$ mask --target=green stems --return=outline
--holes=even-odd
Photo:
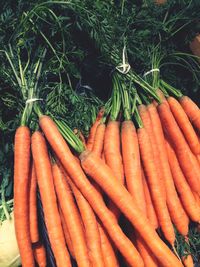
[[[85,150],[85,148],[82,142],[74,133],[66,123],[62,121],[63,122],[61,122],[56,119],[54,119],[55,122],[58,127],[59,130],[62,135],[74,150],[80,154]]]
[[[121,106],[121,102],[120,89],[121,86],[118,75],[119,74],[115,73],[113,75],[113,89],[111,99],[111,106],[110,115],[110,119],[114,121],[117,120],[118,115],[120,111]]]
[[[164,89],[165,90],[168,92],[172,93],[174,95],[178,98],[182,97],[183,95],[180,91],[167,83],[165,81],[161,80],[160,81],[161,88],[162,86]]]

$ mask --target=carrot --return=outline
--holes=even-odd
[[[70,238],[72,242],[72,245],[76,261],[78,266],[91,266],[90,263],[88,255],[88,251],[85,239],[84,234],[83,228],[81,222],[80,215],[74,202],[74,200],[69,186],[62,172],[56,163],[54,163],[52,167],[54,183],[55,188],[59,204],[61,208],[65,223],[69,232]]]
[[[166,141],[167,150],[168,154],[168,159],[173,177],[175,185],[183,206],[184,208],[191,220],[198,222],[200,221],[200,210],[196,204],[195,199],[190,187],[187,182],[181,169],[177,158],[175,152],[172,147],[170,143]]]
[[[161,123],[157,110],[153,104],[149,104],[147,108],[149,112],[152,123],[152,130],[154,134],[156,141],[159,154],[160,161],[165,184],[166,194],[166,199],[167,205],[172,222],[174,223],[178,231],[185,237],[188,233],[188,218],[177,194],[174,183],[170,168],[168,161],[167,150],[166,150],[164,134],[163,132]],[[176,211],[178,210],[179,212]]]
[[[148,218],[151,224],[154,228],[155,229],[157,229],[159,226],[157,217],[152,201],[151,197],[147,183],[146,179],[142,170],[143,176],[142,174],[143,178],[143,181],[144,191],[146,203],[147,218]]]
[[[188,144],[187,144],[185,139],[173,116],[173,115],[168,107],[164,104],[159,104],[158,109],[159,114],[163,127],[163,128],[172,143],[173,146],[176,152],[177,157],[180,165],[186,178],[192,189],[194,191],[200,194],[200,167],[196,159],[189,148]]]
[[[162,168],[160,159],[159,152],[158,148],[155,134],[154,134],[152,122],[147,107],[143,105],[139,105],[138,110],[144,126],[149,136],[152,148],[152,151],[157,173],[160,180],[160,184],[163,197],[166,199],[166,194],[164,178],[162,171]]]
[[[109,121],[107,125],[105,133],[104,146],[104,152],[106,164],[112,169],[114,173],[116,178],[123,184],[124,182],[124,173],[122,159],[120,147],[120,123],[117,121]],[[114,205],[112,201],[109,200],[108,205],[109,209],[115,214],[116,218],[119,218],[120,214],[119,209]]]
[[[33,250],[35,259],[39,267],[46,267],[47,265],[46,255],[46,251],[44,245],[40,242],[36,243],[33,246]]]
[[[185,96],[184,96],[179,99],[180,103],[188,117],[197,130],[200,131],[200,112],[199,108],[189,97]]]
[[[168,97],[167,101],[168,101],[170,108],[175,118],[178,125],[182,131],[187,142],[190,147],[190,148],[195,155],[196,155],[200,154],[200,146],[197,135],[196,135],[195,131],[188,118],[184,110],[179,102],[173,97]]]
[[[34,258],[31,243],[30,229],[29,216],[29,185],[30,172],[29,174],[30,168],[30,145],[31,141],[30,132],[29,128],[25,126],[21,126],[16,130],[15,137],[14,164],[14,209],[15,229],[17,241],[21,258],[22,265],[25,267],[30,267],[35,266]]]
[[[70,257],[67,249],[65,245],[64,234],[62,228],[61,221],[58,209],[56,196],[53,182],[53,178],[50,161],[45,140],[40,132],[36,131],[32,136],[32,151],[36,173],[39,189],[41,196],[42,203],[44,212],[44,216],[51,245],[56,261],[57,266],[60,267],[67,266],[71,266]]]
[[[94,213],[92,209],[87,201],[81,193],[71,181],[70,183],[70,179],[67,175],[67,180],[69,181],[70,185],[71,188],[75,196],[76,201],[81,215],[85,230],[86,239],[89,252],[89,257],[91,261],[92,266],[104,266],[103,254],[102,253],[101,247],[101,243],[98,225],[97,226],[97,221]]]
[[[61,219],[62,226],[65,238],[66,243],[71,256],[75,259],[75,256],[73,246],[70,235],[69,236],[69,231],[66,224],[61,208],[59,208],[59,211]]]
[[[37,191],[36,193],[37,187],[37,183],[35,171],[33,162],[31,168],[31,179],[30,183],[29,202],[29,206],[30,204],[29,213],[30,228],[31,242],[34,243],[35,243],[39,241],[39,232],[38,227],[37,208]]]
[[[103,149],[104,139],[105,131],[106,127],[104,123],[100,123],[97,127],[94,139],[92,150],[95,153],[100,157],[101,157]]]
[[[142,179],[140,157],[138,140],[136,130],[134,125],[132,121],[125,121],[122,123],[121,138],[122,144],[122,148],[123,162],[127,188],[128,190],[134,198],[140,209],[145,213],[146,213],[146,207],[144,191]]]
[[[40,116],[39,123],[49,142],[65,169],[75,184],[81,191],[84,197],[89,203],[101,221],[110,237],[115,244],[115,245],[130,264],[132,266],[143,266],[143,262],[138,252],[135,248],[131,242],[125,235],[118,224],[116,219],[106,206],[101,196],[91,184],[85,175],[79,164],[74,157],[64,139],[60,133],[55,123],[47,116]],[[109,181],[108,176],[106,176],[105,182]],[[101,160],[97,155],[96,157],[101,161]],[[116,180],[115,176],[113,180]],[[51,129],[51,131],[48,130]]]
[[[94,140],[96,131],[97,128],[100,123],[101,120],[104,114],[104,110],[105,109],[101,108],[98,113],[95,121],[90,129],[90,131],[87,142],[87,149],[91,151],[93,147]]]
[[[194,263],[193,260],[192,255],[188,254],[190,255],[184,256],[182,257],[182,261],[185,267],[194,267]]]
[[[165,96],[161,90],[159,88],[158,90],[157,88],[156,93],[159,97],[162,103],[164,103],[169,106],[169,105]],[[155,101],[154,104],[157,108],[158,104],[157,102],[155,105]]]
[[[80,167],[74,158],[63,137],[59,132],[57,127],[53,121],[47,116],[40,115],[39,123],[47,139],[68,173],[96,213],[116,246],[122,254],[127,260],[131,266],[144,266],[141,258],[128,238],[124,235],[115,218],[106,207],[102,200],[93,188]],[[165,244],[164,244],[148,221],[143,215],[137,207],[130,193],[117,180],[108,166],[98,157],[91,152],[86,151],[81,154],[82,165],[87,173],[97,182],[131,222],[136,229],[148,245],[150,249],[165,267],[174,266],[179,267],[183,265],[181,263],[176,257]]]
[[[97,182],[124,214],[132,224],[144,240],[156,257],[162,262],[164,266],[183,266],[180,262],[173,254],[170,250],[161,240],[151,225],[150,225],[148,220],[142,213],[138,208],[133,198],[130,194],[115,178],[112,171],[108,166],[103,163],[103,161],[94,154],[88,151],[84,151],[80,156],[81,160],[81,164],[86,173]],[[110,179],[106,179],[106,177],[110,177]],[[104,221],[104,226],[106,225]]]
[[[124,121],[122,124],[122,130],[121,134],[122,144],[122,151],[124,167],[125,174],[127,187],[128,190],[134,198],[137,205],[144,215],[147,216],[146,205],[142,178],[141,167],[139,148],[138,140],[136,130],[134,125],[132,121]],[[143,240],[140,235],[136,231],[136,239],[137,247],[143,259],[145,266],[157,266],[156,260]]]
[[[111,242],[105,230],[99,221],[98,225],[100,236],[101,242],[101,246],[104,260],[105,266],[113,267],[117,267],[119,266],[117,258],[115,254],[115,252],[111,244]]]

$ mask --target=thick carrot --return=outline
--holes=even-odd
[[[170,108],[175,118],[178,125],[182,131],[186,140],[187,140],[189,146],[193,153],[196,155],[200,154],[200,146],[197,135],[184,110],[179,102],[173,97],[168,97],[167,101],[168,101]]]
[[[30,181],[29,183],[30,177],[30,145],[31,141],[30,132],[29,128],[25,126],[20,126],[17,130],[15,136],[14,164],[14,208],[15,228],[16,236],[20,254],[23,267],[30,267],[35,266],[34,258],[31,243],[30,229],[29,216],[29,191]]]
[[[30,204],[29,213],[30,228],[31,242],[34,243],[35,243],[39,241],[39,232],[38,227],[37,208],[37,191],[36,193],[37,187],[37,183],[35,171],[33,162],[31,168],[31,173],[29,199],[29,206]]]
[[[100,158],[102,155],[102,154],[104,143],[104,139],[105,131],[106,127],[104,123],[100,123],[97,128],[96,131],[93,144],[92,151],[94,151],[94,153],[96,153]]]
[[[36,243],[33,246],[33,250],[35,259],[39,267],[46,267],[47,265],[46,255],[46,251],[44,245],[40,242]]]
[[[76,261],[78,266],[84,267],[85,266],[91,266],[90,263],[88,255],[88,251],[86,241],[84,235],[84,231],[82,226],[81,221],[80,215],[76,206],[74,200],[71,190],[62,172],[56,163],[54,163],[52,167],[54,183],[55,188],[59,204],[61,208],[67,228],[69,232],[70,238],[72,242],[72,245]]]
[[[131,266],[144,266],[141,258],[138,252],[135,248],[131,242],[125,235],[118,224],[116,219],[110,211],[106,206],[101,196],[92,185],[87,178],[84,173],[79,164],[74,157],[64,139],[61,135],[55,123],[47,116],[40,116],[40,125],[48,140],[67,172],[73,180],[76,185],[80,190],[84,197],[89,203],[101,221],[110,237],[115,244],[115,245],[127,260]],[[105,182],[107,182],[109,176],[106,176]],[[102,162],[102,161],[97,155],[96,157]],[[115,176],[110,178],[116,180]],[[51,129],[51,131],[48,130]]]
[[[200,110],[198,106],[188,97],[186,96],[184,96],[179,99],[179,100],[185,112],[192,123],[199,132],[200,130]]]
[[[184,208],[191,220],[198,222],[200,221],[200,210],[196,203],[195,199],[190,187],[187,182],[181,169],[177,158],[175,152],[172,147],[168,141],[166,141],[167,150],[168,154],[168,159],[173,177],[175,185],[183,206]]]
[[[88,201],[102,222],[108,233],[118,249],[127,260],[131,266],[144,266],[141,258],[128,238],[123,233],[117,223],[115,218],[106,207],[100,196],[94,192],[95,191],[81,169],[79,165],[74,158],[64,139],[59,132],[54,122],[47,116],[40,116],[39,123],[49,142],[55,152],[70,176],[76,185],[81,191],[84,196]],[[138,209],[131,195],[120,183],[114,176],[110,168],[98,157],[91,152],[86,151],[81,154],[82,165],[87,173],[97,182],[131,222],[136,229],[148,245],[152,252],[162,263],[165,267],[172,266],[180,267],[182,264],[170,250],[162,241],[148,221]]]
[[[44,212],[44,216],[47,229],[51,245],[56,261],[57,266],[60,267],[67,266],[71,266],[70,257],[67,248],[66,249],[64,234],[62,228],[61,221],[58,209],[56,196],[53,182],[53,178],[50,161],[45,140],[42,134],[37,130],[32,136],[32,151],[36,173],[37,179],[38,184],[42,202]]]
[[[156,257],[161,261],[164,266],[182,266],[181,262],[175,257],[168,247],[164,244],[150,224],[148,220],[142,213],[138,208],[133,198],[130,194],[115,178],[112,171],[108,166],[103,163],[103,161],[94,154],[88,151],[84,151],[80,156],[82,166],[86,173],[96,181],[113,201],[125,215],[128,219],[133,225],[138,233],[139,233]],[[106,177],[110,177],[110,179],[106,179]]]
[[[154,134],[156,141],[159,154],[160,161],[165,184],[166,194],[166,199],[167,205],[170,215],[172,221],[175,225],[177,229],[182,235],[186,236],[188,233],[188,218],[183,208],[179,198],[176,191],[172,175],[168,161],[167,150],[166,150],[164,134],[163,132],[161,123],[157,110],[153,104],[149,104],[147,108],[149,112],[152,123],[152,130]],[[176,211],[178,210],[179,212]]]
[[[122,124],[121,136],[122,148],[123,162],[126,181],[127,188],[128,190],[134,198],[140,209],[145,213],[146,213],[146,205],[143,185],[141,169],[140,155],[137,134],[135,127],[132,121],[124,121]],[[117,175],[114,172],[115,176]]]
[[[62,212],[61,208],[59,208],[59,211],[61,219],[62,226],[65,238],[66,243],[71,256],[75,259],[75,255],[74,251],[73,246],[70,235],[69,236],[69,231],[68,229],[63,215]]]
[[[186,178],[192,189],[194,191],[200,194],[200,167],[196,159],[192,153],[179,127],[176,122],[174,117],[170,110],[167,106],[166,104],[161,104],[157,107],[163,128],[172,143],[173,146],[176,152],[177,157],[180,165]]]
[[[101,243],[98,225],[97,226],[97,221],[94,213],[92,209],[87,201],[81,193],[71,181],[70,183],[70,179],[67,175],[67,180],[69,181],[71,188],[75,196],[76,201],[81,215],[85,230],[86,239],[89,252],[89,256],[92,266],[104,266],[103,254],[101,248]]]
[[[143,183],[145,196],[146,204],[147,217],[149,220],[151,224],[154,228],[155,229],[157,229],[159,226],[157,217],[153,204],[150,193],[145,176],[144,177],[144,172],[143,175]]]
[[[102,118],[104,114],[104,110],[105,109],[101,108],[98,113],[95,121],[92,126],[91,126],[89,135],[87,141],[87,149],[91,151],[93,147],[94,140],[96,132],[96,130],[101,121]]]
[[[106,127],[104,142],[104,152],[106,164],[112,169],[114,173],[116,178],[123,184],[124,182],[124,173],[122,160],[120,142],[120,123],[117,121],[109,121]],[[118,208],[114,205],[112,201],[109,200],[108,205],[109,209],[115,214],[116,218],[119,218],[120,214],[120,212]]]
[[[137,108],[139,109],[140,116],[142,120],[144,127],[146,130],[149,136],[152,148],[152,152],[154,160],[156,167],[156,171],[160,180],[160,184],[163,197],[166,199],[166,192],[165,188],[164,175],[163,176],[161,161],[159,155],[159,150],[157,144],[156,137],[153,130],[153,127],[150,115],[149,114],[147,107],[143,105],[141,105]]]

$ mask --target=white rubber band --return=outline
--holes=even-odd
[[[149,71],[145,73],[144,73],[143,77],[147,76],[148,75],[153,72],[160,72],[160,70],[161,69],[156,68],[152,69]]]
[[[117,66],[116,67],[116,68],[120,73],[125,74],[126,74],[130,71],[131,67],[129,63],[128,62],[127,57],[126,46],[124,46],[122,54],[122,64],[120,64]]]
[[[26,104],[27,104],[38,101],[42,101],[44,99],[40,98],[31,98],[26,100]]]

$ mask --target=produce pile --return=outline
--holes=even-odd
[[[0,80],[0,127],[1,133],[0,171],[1,177],[0,224],[0,267],[15,266],[56,266],[60,267],[67,266],[138,266],[157,267],[199,266],[200,262],[200,112],[196,99],[199,95],[200,68],[198,58],[190,54],[189,43],[199,30],[199,4],[194,1],[171,1],[159,6],[150,1],[92,1],[88,0],[60,1],[10,1],[2,1],[2,8],[0,18],[0,57],[1,61]]]

